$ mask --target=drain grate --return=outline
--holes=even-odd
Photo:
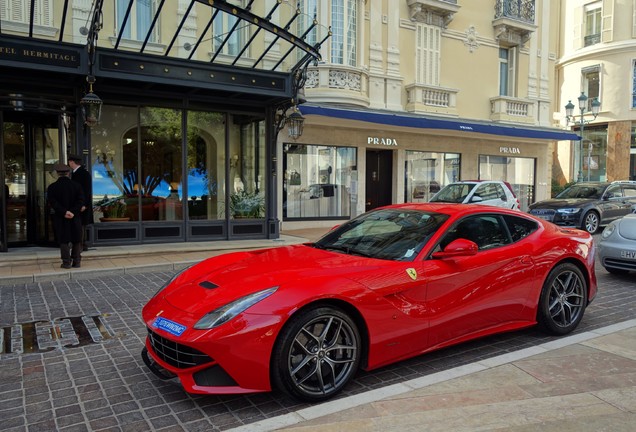
[[[50,351],[55,349],[80,347],[88,344],[101,342],[107,339],[113,338],[115,334],[106,321],[107,314],[101,315],[57,318],[49,321],[37,321],[26,323],[19,323],[4,327],[0,327],[0,354],[19,354]]]

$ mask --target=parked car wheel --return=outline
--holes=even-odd
[[[564,263],[555,267],[549,274],[544,284],[539,302],[537,320],[542,328],[551,334],[564,335],[575,329],[582,318],[587,304],[587,298],[588,288],[587,283],[581,271],[574,264]]]
[[[290,320],[282,332],[276,346],[272,360],[272,378],[277,385],[292,396],[308,402],[315,402],[325,400],[338,393],[357,372],[361,355],[361,340],[358,328],[352,319],[339,309],[328,307],[317,307],[301,312]]]
[[[589,211],[584,215],[582,228],[591,234],[597,233],[600,223],[599,214],[594,211]]]

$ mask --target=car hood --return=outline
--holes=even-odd
[[[636,240],[636,214],[630,214],[625,216],[620,220],[618,228],[619,234],[624,238],[632,240]]]
[[[303,245],[295,245],[248,252],[238,252],[210,258],[185,271],[159,294],[174,307],[195,316],[202,315],[252,293],[276,286],[282,287],[289,283],[301,281],[305,286],[312,279],[327,277],[331,279],[350,276],[356,273],[369,271],[370,269],[386,266],[390,261],[365,258],[321,250]]]
[[[578,208],[583,207],[590,203],[594,201],[590,199],[573,198],[571,199],[551,199],[538,202],[534,203],[529,206],[530,210],[541,209],[549,209],[572,208]]]

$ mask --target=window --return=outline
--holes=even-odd
[[[126,20],[126,14],[128,10],[129,0],[117,0],[116,7],[116,16],[118,24],[117,26],[122,33],[122,38],[140,41],[144,41],[150,31],[155,12],[155,0],[138,0],[134,2],[133,6],[130,10],[129,15]],[[149,41],[156,42],[156,27],[150,36]],[[125,25],[123,29],[122,28],[125,19]]]
[[[499,180],[509,182],[520,204],[521,211],[527,211],[530,204],[534,202],[534,189],[535,159],[531,158],[479,155],[479,180]]]
[[[600,66],[592,66],[594,67],[587,68],[582,71],[582,88],[585,93],[588,97],[587,104],[587,110],[591,112],[591,104],[594,99],[601,101],[600,96]]]
[[[9,21],[13,24],[25,24],[28,26],[16,26],[23,29],[23,31],[29,32],[28,24],[30,23],[31,9],[32,1],[6,0],[0,1],[0,19],[3,21]],[[53,26],[54,0],[35,0],[34,5],[34,19],[33,24],[37,26]],[[37,32],[42,29],[35,28],[34,31]]]
[[[212,49],[215,54],[221,48],[221,54],[237,56],[245,44],[244,27],[240,23],[237,25],[239,18],[227,13],[219,13],[214,19],[212,29],[213,34],[212,43]],[[226,39],[228,40],[224,43]]]
[[[453,241],[457,239],[465,239],[476,243],[480,251],[505,245],[510,243],[510,239],[500,217],[495,215],[480,215],[478,216],[471,216],[464,219],[447,233],[440,242],[438,248],[444,248]]]
[[[331,62],[335,64],[340,64],[350,66],[356,66],[357,62],[356,56],[357,54],[356,46],[357,38],[357,0],[332,0],[331,15],[332,30],[331,43]]]
[[[356,148],[307,145],[287,144],[284,149],[285,154],[284,158],[283,209],[283,218],[318,218],[322,217],[341,218],[351,216],[352,201],[357,193],[355,186],[357,182],[357,152]]]
[[[517,47],[511,48],[499,48],[499,92],[500,96],[516,96],[516,74],[517,52]]]
[[[498,199],[507,200],[506,195],[501,185],[493,183],[487,183],[479,186],[475,192],[474,196],[480,197],[483,201],[490,200]]]
[[[404,202],[428,202],[432,196],[440,190],[442,186],[459,179],[460,165],[460,155],[453,153],[440,153],[411,151],[407,151],[405,163],[405,179]]]
[[[602,11],[600,2],[585,6],[585,23],[584,46],[588,46],[600,43],[601,37],[601,17]]]
[[[417,23],[416,32],[416,75],[418,83],[439,86],[440,82],[439,72],[440,68],[440,58],[441,28],[438,26]]]
[[[505,221],[512,238],[512,241],[515,242],[520,240],[526,237],[536,231],[539,225],[534,221],[520,217],[506,215],[504,218]]]

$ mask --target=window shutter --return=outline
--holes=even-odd
[[[603,0],[602,11],[602,19],[601,38],[601,42],[611,42],[613,39],[613,18],[614,0]]]
[[[9,7],[10,11],[9,16],[9,20],[12,21],[23,23],[27,22],[28,17],[27,10],[27,5],[30,5],[30,2],[26,2],[19,0],[10,0],[10,4]]]

